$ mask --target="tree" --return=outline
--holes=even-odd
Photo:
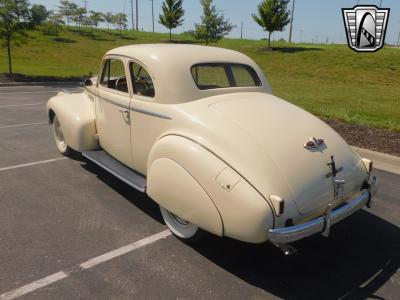
[[[125,31],[127,28],[127,23],[128,23],[127,19],[127,15],[123,13],[118,13],[113,16],[113,22],[112,22],[120,31],[120,36],[122,33],[123,28]]]
[[[49,10],[48,12],[45,6],[41,5],[34,4],[31,8],[29,17],[30,21],[32,27],[36,27],[44,24],[45,22],[48,18],[50,14]]]
[[[46,29],[49,33],[50,32],[54,29],[56,35],[58,36],[60,29],[62,29],[62,27],[61,26],[65,24],[64,20],[63,19],[63,15],[59,13],[50,12],[50,14],[48,18],[48,22],[46,24]]]
[[[271,46],[271,34],[275,31],[283,31],[286,26],[290,21],[290,11],[288,11],[287,7],[290,0],[265,0],[260,4],[258,6],[258,15],[253,14],[252,16],[255,22],[259,24],[263,29],[269,33],[268,38],[268,48],[272,47]]]
[[[75,22],[78,27],[79,32],[81,33],[81,26],[85,21],[86,17],[86,13],[87,13],[86,9],[82,7],[78,7],[74,12],[72,16],[71,20]]]
[[[80,22],[81,25],[88,27],[90,27],[92,30],[93,32],[93,28],[94,24],[93,26],[92,21],[90,18],[91,17],[86,16],[88,15],[86,13],[83,17],[83,18]]]
[[[107,24],[108,32],[110,29],[109,25],[113,23],[113,14],[110,12],[106,12],[108,13],[104,14],[104,20]]]
[[[74,3],[72,3],[68,0],[61,0],[60,3],[59,9],[59,13],[66,18],[67,22],[68,29],[69,29],[70,23],[71,20],[75,13],[75,12],[78,8],[78,6]]]
[[[163,25],[167,28],[169,29],[170,37],[170,42],[172,39],[172,29],[177,27],[183,24],[184,18],[183,20],[183,16],[185,12],[182,6],[183,4],[183,0],[166,0],[163,2],[162,9],[163,13],[159,15],[159,23]]]
[[[12,46],[13,44],[17,46],[21,44],[25,40],[26,36],[26,28],[27,30],[26,22],[21,22],[21,20],[26,21],[28,17],[28,4],[22,1],[20,2],[13,0],[0,0],[0,39],[2,46],[7,48],[9,75],[11,77],[13,76],[12,63]],[[23,3],[27,4],[24,8]]]
[[[203,7],[203,15],[201,18],[201,24],[195,24],[194,37],[199,40],[204,40],[207,44],[210,42],[216,42],[220,40],[230,32],[234,27],[229,20],[226,20],[224,15],[217,12],[214,4],[213,6],[213,0],[201,0],[201,4]]]
[[[26,0],[14,0],[15,9],[15,13],[17,17],[18,21],[24,21],[29,15],[29,2]]]
[[[94,11],[90,11],[91,14],[89,18],[90,22],[90,24],[96,28],[96,30],[99,24],[99,23],[104,22],[105,18],[103,13]]]

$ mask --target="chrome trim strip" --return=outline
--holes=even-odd
[[[154,112],[146,110],[135,108],[131,107],[130,110],[136,112],[148,115],[155,117],[156,117],[168,120],[172,120],[173,118],[169,116]]]
[[[83,152],[82,154],[83,156],[99,166],[113,175],[128,185],[139,191],[143,193],[146,192],[146,188],[142,188],[137,186],[131,182],[130,182],[123,177],[119,175],[107,167],[90,157]]]
[[[123,104],[113,100],[100,96],[98,96],[100,99],[104,101],[115,105],[119,107],[124,108],[128,110],[130,109],[129,104],[127,105]]]
[[[370,184],[370,188],[344,205],[332,211],[328,210],[328,213],[320,217],[305,223],[289,227],[274,229],[270,229],[268,232],[268,237],[271,242],[277,245],[290,243],[310,236],[319,233],[324,233],[325,229],[343,220],[366,205],[369,201],[371,196],[376,193],[377,180],[375,176]]]

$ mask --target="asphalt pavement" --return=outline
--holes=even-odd
[[[380,179],[380,188],[371,209],[364,209],[333,227],[330,238],[315,236],[295,244],[299,251],[294,256],[286,257],[271,244],[252,245],[224,238],[210,237],[202,244],[189,246],[170,235],[162,221],[157,205],[144,195],[136,191],[93,164],[78,156],[73,159],[66,159],[59,155],[53,142],[51,126],[47,124],[45,106],[47,99],[64,89],[74,93],[80,90],[71,86],[31,87],[0,87],[0,299],[24,298],[29,299],[265,299],[400,299],[400,175],[379,170],[374,170]]]

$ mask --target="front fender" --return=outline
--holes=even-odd
[[[59,93],[58,95],[50,99],[47,104],[47,112],[51,123],[54,115],[57,115],[62,129],[65,140],[69,147],[77,151],[84,151],[95,150],[99,148],[98,142],[96,138],[96,130],[93,104],[85,93],[77,94],[73,94]]]
[[[267,230],[274,227],[274,216],[271,208],[268,203],[251,185],[229,166],[212,153],[200,145],[182,136],[170,135],[162,138],[155,144],[149,155],[147,181],[148,194],[152,199],[177,215],[211,232],[247,242],[260,243],[267,240]],[[210,224],[214,224],[213,230],[208,229]],[[219,217],[222,224],[217,226]],[[185,213],[191,210],[191,214]]]

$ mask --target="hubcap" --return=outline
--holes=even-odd
[[[166,224],[173,233],[177,236],[184,239],[189,239],[193,237],[197,232],[198,231],[198,227],[197,226],[174,214],[166,209],[162,207],[160,207],[162,215]]]
[[[186,226],[190,224],[189,222],[181,218],[170,212],[169,213],[173,219],[174,219],[179,223],[182,225]]]

